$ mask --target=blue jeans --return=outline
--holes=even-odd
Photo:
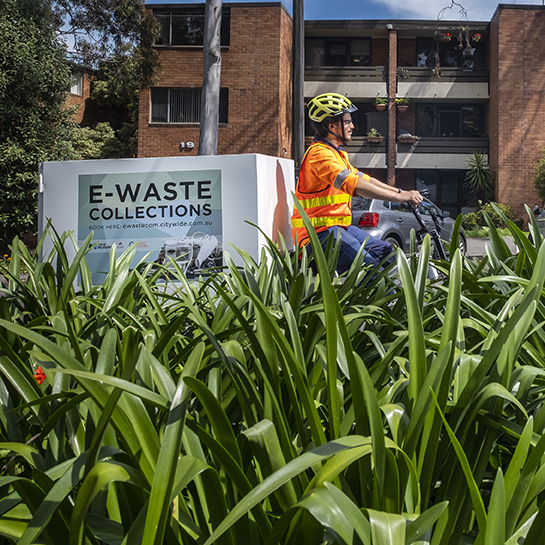
[[[375,237],[370,236],[366,232],[355,226],[351,225],[347,227],[335,226],[317,234],[323,248],[326,248],[328,236],[332,233],[334,240],[340,235],[341,241],[340,252],[337,267],[337,271],[340,275],[349,270],[355,258],[363,243],[365,242],[363,253],[364,264],[378,269],[380,264],[384,259],[389,258],[382,264],[386,266],[395,263],[394,247],[391,244]]]

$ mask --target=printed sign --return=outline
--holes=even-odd
[[[78,199],[79,203],[78,240],[80,245],[92,231],[95,247],[87,257],[92,271],[104,271],[108,270],[109,252],[114,243],[121,252],[132,246],[136,248],[135,263],[149,253],[148,261],[169,264],[173,258],[189,278],[211,267],[222,267],[223,249],[221,195],[221,170],[213,170],[149,172],[135,173],[79,174]]]

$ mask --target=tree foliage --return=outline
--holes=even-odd
[[[156,19],[145,13],[142,0],[0,0],[0,37],[2,44],[0,51],[0,244],[4,253],[15,235],[35,230],[37,213],[37,172],[39,163],[52,160],[77,159],[96,152],[101,156],[109,150],[111,157],[135,155],[136,119],[139,87],[150,83],[157,68],[157,57],[151,46],[158,30]],[[87,146],[101,137],[76,130],[70,120],[70,112],[65,106],[66,93],[70,86],[70,73],[75,63],[80,67],[98,69],[96,99],[106,113],[116,134],[117,144],[112,140],[100,150],[74,150],[71,138],[75,135],[77,146],[87,139]],[[96,129],[104,136],[104,127]]]
[[[102,122],[97,124],[95,128],[87,127],[76,127],[72,129],[71,134],[72,145],[77,159],[95,159],[118,158],[126,157],[132,155],[132,151],[121,139],[117,137],[116,133],[108,122]],[[120,132],[123,133],[124,126]]]
[[[59,25],[59,32],[65,36],[72,52],[73,59],[77,62],[86,65],[98,66],[100,62],[131,58],[136,60],[139,67],[139,82],[149,81],[155,72],[156,54],[151,47],[155,40],[159,28],[156,20],[144,11],[144,0],[48,0],[57,17],[58,22],[63,21],[63,26]]]
[[[37,171],[39,162],[66,158],[69,152],[69,146],[63,142],[67,140],[69,124],[69,113],[64,106],[66,91],[69,86],[70,71],[66,59],[66,49],[56,34],[53,15],[47,3],[34,0],[3,0],[0,12],[0,38],[2,45],[0,49],[0,242],[4,251],[15,235],[34,229],[36,220]]]

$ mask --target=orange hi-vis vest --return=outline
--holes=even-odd
[[[318,139],[310,145],[303,159],[295,191],[295,195],[303,207],[317,233],[324,231],[333,226],[349,226],[352,220],[351,201],[357,182],[361,178],[369,180],[369,176],[360,172],[350,164],[347,153],[324,140]],[[301,247],[309,243],[309,237],[301,216],[295,207],[292,218],[292,233],[294,241]]]

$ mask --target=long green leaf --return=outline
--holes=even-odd
[[[157,463],[157,467],[152,486],[142,543],[151,544],[162,544],[168,517],[170,513],[171,497],[175,476],[175,471],[181,447],[185,415],[190,395],[190,391],[185,382],[188,378],[196,375],[202,362],[205,346],[201,343],[195,348],[188,361],[180,378],[176,392],[172,401]]]

